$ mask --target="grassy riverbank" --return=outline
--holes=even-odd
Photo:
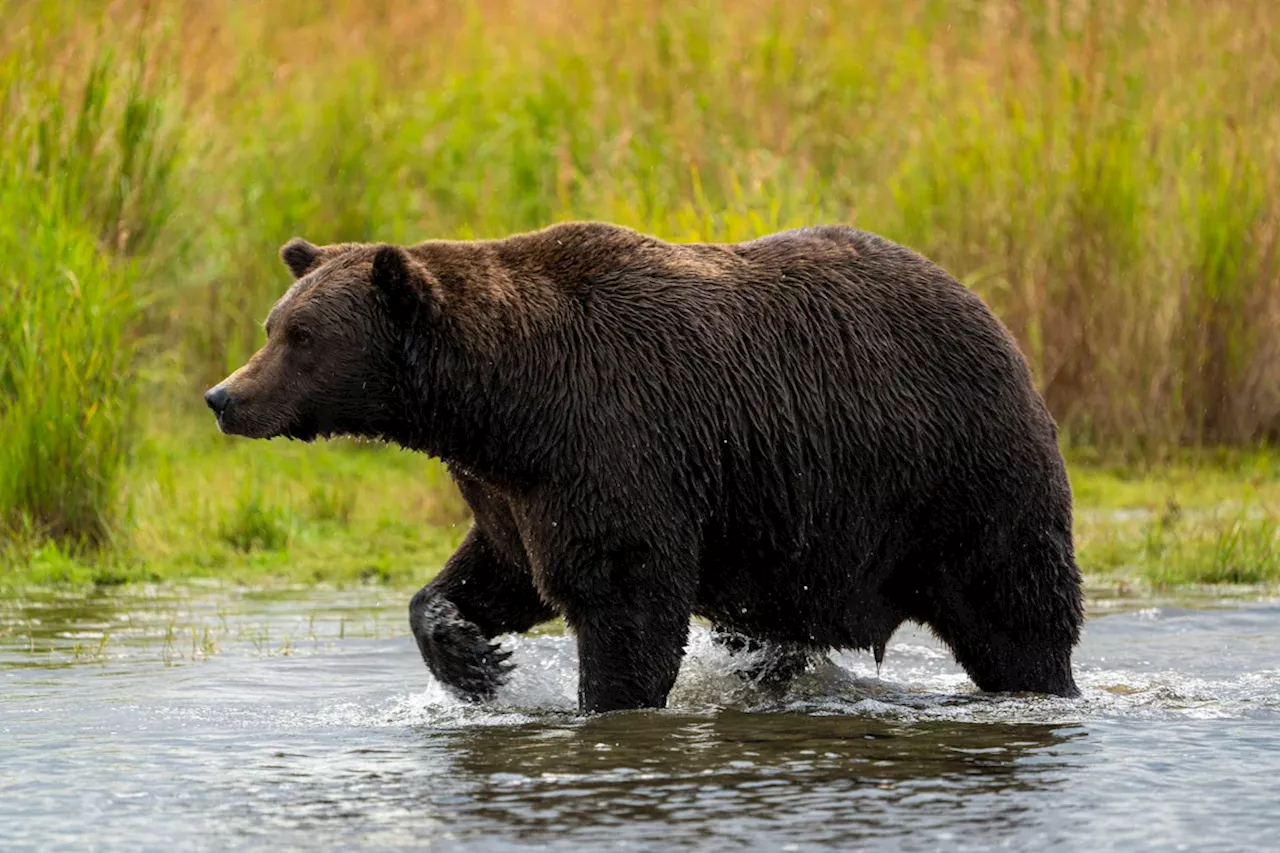
[[[1280,424],[1280,110],[1280,6],[1266,0],[951,3],[862,0],[653,3],[648,0],[383,0],[377,3],[0,0],[0,443],[0,583],[187,578],[408,582],[437,567],[466,524],[456,498],[432,462],[369,448],[230,444],[173,401],[194,399],[261,343],[261,320],[288,280],[275,252],[292,235],[319,241],[493,237],[570,218],[607,219],[677,240],[739,240],[787,227],[837,221],[875,231],[924,251],[981,294],[1016,334],[1076,463],[1081,560],[1092,572],[1164,582],[1275,579],[1275,488],[1270,456],[1246,449],[1227,463],[1190,448],[1275,446]],[[1120,460],[1142,475],[1113,476],[1097,460]]]
[[[421,456],[371,444],[258,442],[223,437],[205,414],[180,411],[157,416],[142,437],[123,484],[128,530],[97,556],[75,557],[49,541],[12,541],[0,557],[0,586],[73,585],[211,579],[234,585],[274,586],[312,583],[414,585],[430,578],[456,546],[470,523],[466,510],[440,464]],[[1280,456],[1258,453],[1188,454],[1181,461],[1142,469],[1108,467],[1079,456],[1070,466],[1077,504],[1077,538],[1080,560],[1091,582],[1157,589],[1191,583],[1280,584]]]
[[[378,446],[342,441],[312,445],[280,441],[257,443],[223,437],[210,420],[188,414],[163,418],[144,434],[122,485],[126,516],[118,539],[97,554],[78,557],[45,539],[12,542],[0,568],[0,582],[45,584],[114,583],[214,578],[233,584],[272,585],[313,582],[406,584],[434,573],[461,540],[470,520],[441,465],[425,457]]]
[[[1071,474],[1076,501],[1076,540],[1079,562],[1091,582],[1164,589],[1185,584],[1262,584],[1274,586],[1280,581],[1280,456],[1265,454],[1186,455],[1180,462],[1155,466],[1145,470],[1123,470],[1092,465],[1078,457],[1071,462]]]

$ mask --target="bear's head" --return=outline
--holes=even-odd
[[[266,322],[267,342],[247,363],[204,395],[224,433],[254,438],[290,437],[310,441],[318,436],[353,435],[396,440],[406,403],[406,340],[431,303],[434,281],[430,273],[402,248],[389,245],[344,244],[320,247],[298,238],[282,247],[281,258],[297,280],[272,308]]]

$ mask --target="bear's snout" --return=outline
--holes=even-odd
[[[218,385],[206,392],[204,398],[206,403],[216,416],[221,417],[231,403],[231,399],[230,395],[222,385]]]

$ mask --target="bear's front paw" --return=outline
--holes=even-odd
[[[514,666],[507,661],[511,653],[488,639],[477,626],[460,615],[455,605],[443,598],[437,598],[422,608],[412,627],[424,661],[436,678],[466,701],[478,702],[492,699],[497,690],[505,681]]]

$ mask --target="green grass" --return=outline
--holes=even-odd
[[[287,505],[272,502],[264,498],[260,483],[251,475],[245,479],[233,508],[219,525],[219,538],[237,551],[245,553],[256,551],[280,551],[285,549],[291,538],[295,517]]]
[[[185,171],[201,249],[174,312],[176,337],[196,385],[217,380],[260,342],[260,318],[279,291],[275,249],[298,232],[316,241],[497,236],[567,218],[604,218],[674,239],[743,239],[785,227],[833,221],[857,224],[921,249],[983,294],[1016,333],[1070,442],[1106,447],[1129,458],[1156,458],[1188,442],[1251,444],[1280,430],[1280,190],[1280,118],[1259,105],[1280,101],[1280,13],[1262,0],[1157,6],[1135,0],[1111,4],[831,2],[804,14],[777,0],[706,1],[656,7],[647,2],[526,4],[493,1],[456,4],[389,4],[390,25],[375,24],[356,8],[307,13],[295,3],[222,13],[219,29],[197,45],[217,61],[196,70],[200,92],[188,105],[189,122],[205,140]]]
[[[1090,535],[1081,539],[1081,560],[1094,579],[1100,582],[1115,582],[1127,586],[1137,585],[1159,590],[1198,584],[1264,585],[1273,586],[1280,582],[1280,533],[1275,512],[1243,512],[1233,508],[1224,512],[1210,512],[1184,520],[1176,514],[1158,511],[1139,519],[1117,519],[1109,523],[1095,520],[1089,523]]]
[[[167,176],[175,155],[159,129],[160,101],[142,84],[143,61],[117,63],[109,50],[92,59],[82,80],[67,81],[47,73],[45,51],[37,41],[0,57],[0,332],[0,533],[9,530],[25,538],[49,536],[71,547],[99,547],[112,535],[117,514],[119,483],[134,437],[136,323],[146,300],[139,283],[144,263],[132,257],[147,250],[168,210]]]
[[[1077,461],[1071,468],[1076,502],[1076,542],[1080,565],[1093,580],[1162,589],[1189,584],[1280,584],[1280,457],[1267,453],[1228,453],[1184,460],[1137,472],[1110,469]]]
[[[309,445],[285,441],[257,442],[220,436],[211,419],[178,403],[154,413],[121,484],[131,532],[109,551],[77,555],[39,538],[12,538],[0,553],[0,587],[107,585],[211,579],[228,585],[373,584],[408,587],[427,582],[456,548],[470,523],[468,513],[440,464],[424,457],[383,446],[340,441]],[[1153,589],[1208,583],[1279,585],[1280,574],[1280,455],[1240,452],[1197,456],[1141,469],[1110,467],[1081,458],[1071,463],[1079,560],[1091,583]]]
[[[287,282],[275,252],[292,235],[319,242],[499,236],[569,218],[603,218],[677,240],[737,240],[792,226],[836,221],[871,229],[924,251],[981,294],[1016,334],[1076,461],[1081,560],[1092,573],[1167,585],[1192,577],[1273,579],[1271,487],[1207,462],[1188,465],[1185,450],[1231,444],[1260,466],[1280,424],[1280,110],[1280,6],[1265,0],[1209,0],[1195,4],[836,0],[803,8],[777,0],[647,1],[387,0],[373,13],[360,4],[31,1],[7,6],[0,48],[0,517],[6,576],[104,582],[193,577],[406,582],[440,563],[465,519],[437,465],[385,450],[228,445],[174,407],[239,365],[262,341],[261,319]],[[1140,478],[1111,476],[1105,462],[1158,466]],[[1183,509],[1176,521],[1157,523],[1170,499]]]
[[[69,542],[99,543],[108,535],[115,512],[118,481],[132,437],[131,343],[123,337],[134,311],[125,277],[98,250],[93,237],[46,198],[46,187],[20,183],[0,173],[0,256],[6,259],[0,278],[0,300],[7,306],[0,321],[0,493],[0,529],[42,532]]]
[[[37,539],[11,541],[8,552],[0,555],[0,573],[11,583],[127,583],[209,578],[232,584],[333,583],[386,583],[404,586],[429,579],[461,541],[470,518],[441,466],[428,458],[388,448],[342,442],[307,445],[285,441],[257,442],[225,438],[205,416],[155,414],[122,484],[131,533],[108,552],[75,556]]]

